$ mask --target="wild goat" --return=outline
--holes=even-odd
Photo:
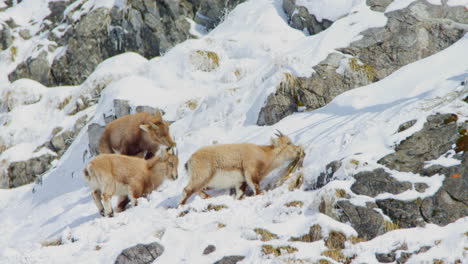
[[[174,146],[175,144],[170,135],[169,130],[170,122],[162,120],[161,113],[158,111],[156,115],[152,115],[144,112],[123,116],[109,123],[106,127],[99,141],[99,150],[100,154],[107,153],[115,153],[132,156],[137,155],[144,157],[146,152],[149,158],[159,149],[159,145],[164,145],[168,147]]]
[[[278,131],[277,138],[272,138],[272,144],[265,146],[245,143],[208,146],[200,149],[193,154],[185,165],[190,177],[189,183],[185,188],[179,205],[185,204],[187,200],[192,194],[196,193],[200,194],[203,198],[209,197],[203,190],[206,188],[236,188],[236,198],[240,199],[243,195],[247,183],[256,195],[260,193],[260,183],[271,171],[287,161],[291,161],[303,154],[303,149],[299,146],[294,146],[289,138]]]
[[[169,153],[164,150],[162,150],[160,155],[156,153],[150,160],[117,154],[100,154],[88,163],[84,170],[84,177],[88,184],[92,190],[92,196],[97,207],[101,215],[112,217],[113,213],[111,198],[115,195],[119,195],[117,212],[123,211],[128,203],[130,198],[133,206],[137,206],[137,198],[144,197],[160,186],[165,178],[169,178],[173,180],[177,179],[178,156],[173,153]]]

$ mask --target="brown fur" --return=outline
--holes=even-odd
[[[159,149],[159,145],[164,145],[170,147],[175,144],[170,135],[169,130],[169,122],[162,120],[161,114],[159,112],[154,116],[144,112],[123,116],[109,123],[106,127],[99,141],[99,151],[101,154],[106,153],[118,153],[124,155],[138,156],[143,157],[147,153],[150,158]]]
[[[149,160],[117,154],[103,154],[99,155],[89,162],[84,170],[84,177],[91,189],[93,198],[101,214],[107,216],[112,216],[113,212],[110,200],[114,195],[119,195],[117,211],[123,211],[130,199],[135,207],[137,204],[137,198],[146,196],[154,190],[159,187],[165,178],[172,178],[174,181],[177,177],[178,158],[175,154],[168,153],[164,150],[160,155],[155,155]]]
[[[195,193],[205,195],[201,192],[208,187],[219,188],[229,188],[236,187],[236,197],[241,198],[245,189],[245,182],[251,187],[255,194],[260,194],[260,182],[273,170],[285,162],[290,161],[300,156],[303,148],[293,145],[287,136],[282,135],[272,140],[272,145],[263,146],[245,143],[207,146],[200,149],[192,155],[186,165],[189,174],[190,180],[184,191],[180,204],[184,204],[191,195]]]

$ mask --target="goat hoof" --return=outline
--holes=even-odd
[[[99,214],[102,216],[105,216],[104,211],[105,210],[101,210],[100,212],[99,210]]]

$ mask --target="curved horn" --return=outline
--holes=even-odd
[[[158,128],[155,124],[150,122],[151,127],[154,129],[158,129]]]
[[[284,136],[285,136],[281,131],[277,130],[276,131],[278,132],[274,134],[279,137]]]

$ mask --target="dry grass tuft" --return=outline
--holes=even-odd
[[[320,225],[314,224],[316,225],[311,226],[308,233],[302,236],[298,237],[294,237],[290,238],[290,241],[297,242],[304,242],[309,243],[317,241],[322,239],[322,237],[321,233],[322,229]]]
[[[393,230],[400,229],[400,227],[396,224],[389,221],[384,221],[384,226],[385,232],[389,232]]]
[[[272,233],[265,229],[260,228],[256,228],[255,227],[254,232],[260,236],[261,241],[268,241],[280,238],[276,235],[277,234]]]
[[[290,202],[285,204],[286,207],[301,207],[305,204],[301,201],[292,201]]]
[[[190,60],[192,64],[196,65],[198,70],[204,71],[206,72],[210,72],[214,70],[219,67],[219,58],[217,54],[215,52],[203,50],[196,50],[190,54]]]
[[[56,246],[63,245],[63,242],[61,238],[55,238],[41,242],[41,246],[43,247]]]
[[[194,99],[190,100],[189,100],[185,102],[185,104],[189,109],[194,110],[196,109],[198,105],[198,101]]]
[[[63,110],[65,107],[65,106],[69,104],[72,98],[73,97],[69,96],[67,97],[61,102],[60,103],[57,107],[59,110]]]
[[[376,73],[375,69],[373,66],[365,64],[360,64],[356,58],[351,58],[349,61],[349,65],[351,70],[357,72],[355,71],[359,71],[365,74],[368,80],[368,81],[372,82],[374,80]]]
[[[342,250],[335,249],[331,249],[322,252],[321,255],[324,256],[328,257],[340,263],[344,263],[346,260],[346,258],[341,251]]]
[[[325,240],[325,244],[328,248],[333,249],[344,249],[345,247],[346,236],[341,232],[335,231],[334,230],[330,232],[327,239]]]
[[[228,208],[226,205],[221,205],[223,204],[219,205],[209,204],[206,209],[206,211],[220,211],[220,210]]]
[[[276,247],[269,245],[262,245],[262,253],[266,255],[272,255],[272,254],[276,257],[286,254],[290,254],[294,252],[298,251],[298,249],[290,246],[289,245],[285,246],[280,246]]]
[[[351,236],[347,239],[353,244],[358,244],[358,243],[367,241],[366,239],[359,237],[353,236]]]

